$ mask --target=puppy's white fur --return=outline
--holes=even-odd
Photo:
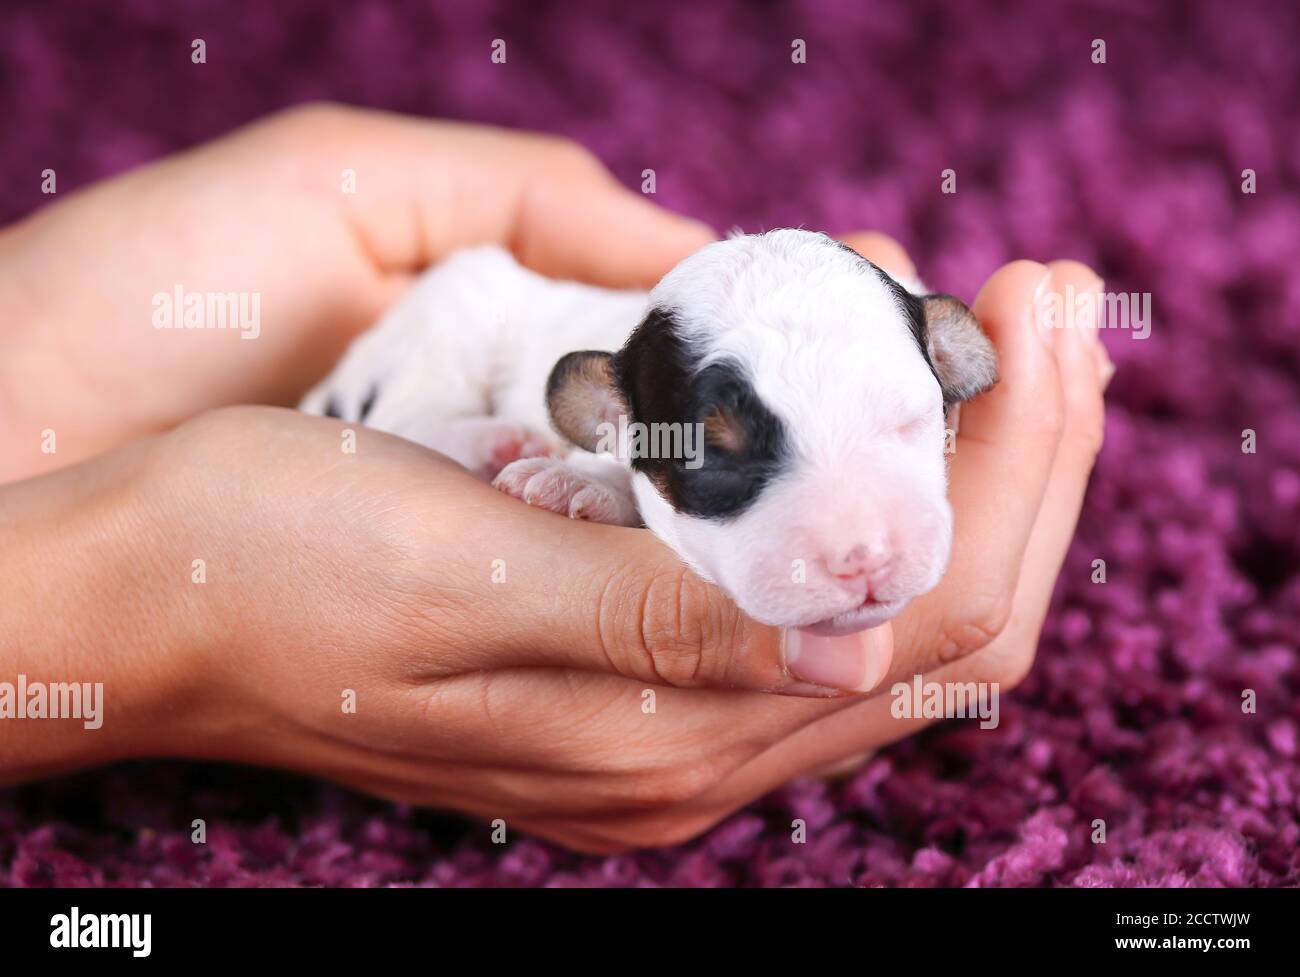
[[[619,292],[547,279],[521,267],[500,247],[461,251],[429,271],[375,328],[358,338],[330,377],[304,398],[302,409],[323,414],[331,400],[345,418],[356,419],[368,398],[375,403],[364,423],[438,449],[487,477],[517,443],[532,442],[496,479],[510,493],[567,514],[624,524],[642,521],[702,576],[723,586],[749,615],[767,623],[841,633],[880,624],[940,580],[951,545],[951,511],[946,498],[943,413],[938,382],[921,354],[896,295],[861,259],[810,232],[788,230],[715,242],[683,261],[649,293]],[[782,422],[789,438],[790,462],[743,513],[727,519],[707,520],[676,512],[649,480],[619,460],[554,445],[556,457],[539,459],[549,428],[544,390],[556,360],[575,349],[617,350],[652,306],[670,310],[702,366],[723,360],[741,365],[761,401]],[[860,564],[870,568],[855,577],[835,571]]]

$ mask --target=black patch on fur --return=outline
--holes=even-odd
[[[721,519],[738,515],[754,502],[766,484],[782,470],[786,456],[786,435],[781,421],[761,402],[739,365],[718,362],[698,371],[679,336],[677,324],[669,311],[655,308],[647,316],[613,359],[614,376],[628,401],[633,420],[646,425],[665,424],[702,425],[711,413],[724,411],[743,432],[737,452],[700,441],[700,466],[688,469],[685,458],[633,458],[632,468],[647,475],[676,510],[696,517]]]
[[[337,419],[342,419],[341,411],[335,398],[331,395],[327,400],[324,407],[324,416]]]
[[[929,331],[921,298],[901,286],[898,282],[881,270],[877,269],[888,287],[903,309],[908,326],[916,345],[933,373],[935,369],[929,349]]]

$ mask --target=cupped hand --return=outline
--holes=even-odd
[[[1004,400],[968,404],[952,468],[957,542],[952,569],[937,590],[866,640],[894,665],[874,696],[815,699],[780,666],[780,635],[747,619],[646,532],[562,519],[503,497],[433,452],[383,434],[273,408],[236,408],[206,414],[169,433],[62,472],[10,486],[3,501],[19,523],[53,499],[79,514],[75,539],[95,538],[101,550],[127,549],[100,579],[127,577],[140,621],[128,630],[161,645],[110,687],[152,691],[109,699],[105,758],[168,755],[225,759],[311,772],[388,798],[462,811],[592,852],[670,843],[690,837],[781,782],[900,737],[923,723],[890,716],[888,683],[916,669],[932,681],[987,681],[1010,688],[1026,672],[1099,440],[1105,357],[1079,335],[1060,332],[1049,347],[1035,326],[1031,309],[1049,269],[1049,288],[1097,286],[1082,266],[1017,263],[994,275],[975,307],[1003,355]],[[79,642],[89,660],[118,658],[121,625]],[[989,511],[1023,512],[1019,532],[979,534]],[[79,597],[79,610],[88,623],[113,619]],[[38,644],[44,631],[36,621],[25,635]],[[39,593],[20,603],[46,607]],[[1008,455],[1023,468],[1003,471]],[[123,602],[115,589],[99,599]]]
[[[805,698],[777,711],[778,693],[803,691],[781,668],[777,634],[752,622],[646,532],[564,519],[510,499],[433,452],[392,436],[278,408],[248,407],[211,411],[169,433],[63,470],[0,489],[0,545],[16,556],[15,622],[0,615],[0,653],[11,638],[33,676],[66,671],[105,682],[106,713],[101,729],[77,733],[77,750],[42,760],[42,774],[93,760],[143,756],[203,757],[277,766],[324,776],[385,797],[458,810],[590,848],[604,821],[667,808],[705,790],[803,725],[846,706],[850,699]],[[51,634],[48,621],[64,611],[72,633]],[[575,821],[582,830],[550,828],[556,820]]]
[[[872,696],[817,699],[781,666],[781,635],[752,623],[645,532],[568,522],[498,495],[430,452],[376,433],[272,409],[222,410],[66,471],[1,488],[0,543],[31,558],[11,561],[21,591],[6,605],[20,614],[76,596],[75,640],[31,618],[3,633],[30,660],[38,647],[110,670],[112,732],[63,757],[7,757],[0,772],[8,780],[117,756],[208,756],[310,771],[387,797],[464,810],[592,851],[681,841],[779,783],[899,738],[926,722],[892,718],[888,688],[899,679],[998,682],[1005,692],[1026,673],[1101,437],[1105,352],[1084,333],[1036,329],[1034,303],[1054,289],[1099,287],[1081,265],[1016,263],[995,274],[974,307],[1000,352],[1002,384],[964,408],[951,475],[956,528],[952,564],[941,585],[888,626],[830,652],[874,655],[885,671]],[[8,351],[0,366],[1,480],[53,470],[230,402],[290,403],[425,265],[464,245],[498,240],[539,271],[612,285],[646,285],[711,236],[705,227],[668,215],[617,185],[586,153],[558,140],[332,108],[295,110],[72,197],[0,236],[0,324]],[[226,332],[159,332],[150,327],[150,295],[180,285],[190,291],[257,291],[264,316],[257,341]],[[909,274],[907,256],[880,235],[857,235],[849,242],[890,272]],[[108,570],[90,579],[74,566],[112,553]],[[45,429],[59,434],[57,455],[40,451]],[[59,588],[70,563],[78,586]]]

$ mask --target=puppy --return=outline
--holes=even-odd
[[[952,514],[946,496],[945,418],[952,407],[997,383],[996,354],[965,305],[948,295],[926,294],[918,281],[903,286],[854,251],[820,233],[787,229],[712,243],[679,263],[648,295],[553,281],[522,268],[502,248],[484,247],[458,253],[430,270],[377,326],[357,339],[330,376],[306,397],[301,408],[397,434],[447,454],[512,496],[570,517],[649,528],[701,576],[720,585],[747,614],[764,623],[832,635],[878,626],[940,581],[951,548]]]

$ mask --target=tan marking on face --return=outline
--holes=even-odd
[[[715,408],[703,419],[705,443],[731,453],[742,453],[747,443],[745,431],[737,418],[725,410]]]

